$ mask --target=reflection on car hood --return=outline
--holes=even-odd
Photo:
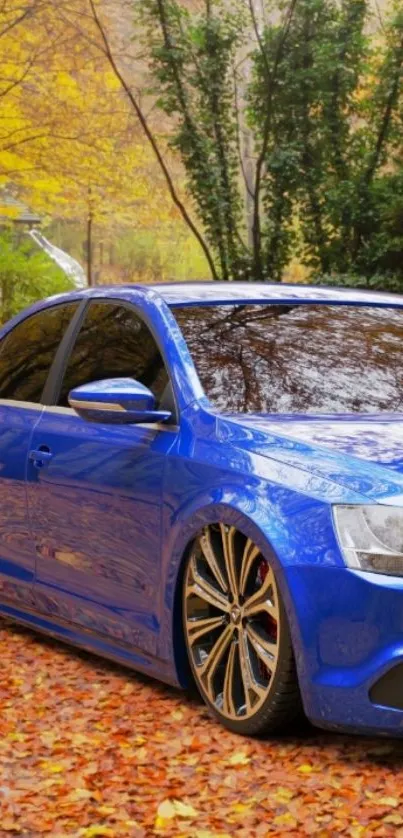
[[[358,417],[352,416],[329,417],[325,416],[286,416],[280,418],[257,415],[241,417],[243,425],[251,423],[254,427],[289,438],[328,447],[362,459],[388,466],[403,472],[403,414],[394,415]]]
[[[392,502],[392,496],[403,502],[403,414],[385,414],[373,416],[343,415],[338,416],[316,415],[260,415],[233,415],[224,417],[238,426],[237,444],[252,451],[287,463],[322,476],[382,502]]]

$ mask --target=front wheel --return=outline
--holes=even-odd
[[[287,617],[272,567],[255,544],[235,528],[220,523],[206,526],[195,541],[188,557],[184,575],[183,592],[183,614],[185,638],[190,664],[199,692],[215,716],[230,730],[247,735],[255,735],[279,732],[290,725],[301,711],[301,702]]]

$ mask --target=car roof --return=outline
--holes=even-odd
[[[154,284],[142,287],[152,289],[164,298],[166,303],[172,307],[240,303],[258,304],[263,303],[314,303],[391,306],[396,307],[403,307],[403,295],[362,290],[358,289],[349,289],[297,284],[246,282],[187,282]]]
[[[198,306],[242,304],[316,304],[389,307],[394,308],[403,308],[403,295],[357,289],[295,284],[276,283],[203,281],[185,282],[173,283],[145,284],[103,285],[69,292],[52,296],[38,302],[11,320],[6,326],[14,325],[22,318],[52,304],[87,298],[103,298],[107,297],[130,300],[133,295],[142,295],[150,300],[161,298],[170,308]]]

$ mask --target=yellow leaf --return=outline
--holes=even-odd
[[[183,719],[183,714],[180,710],[176,710],[171,713],[171,718],[176,721],[179,721]]]
[[[105,826],[99,825],[93,825],[93,826],[81,829],[78,834],[84,838],[98,838],[98,836],[104,836],[107,838],[115,838],[116,834],[113,829]]]
[[[313,767],[309,764],[301,764],[303,765],[299,766],[297,770],[301,773],[306,774],[308,774],[312,772],[313,771]]]
[[[48,772],[52,774],[62,773],[64,769],[63,765],[59,763],[45,763],[47,764],[43,765]]]
[[[74,734],[72,737],[71,741],[74,747],[75,746],[79,746],[90,743],[88,737],[84,736],[81,734]]]
[[[194,838],[231,838],[231,835],[228,833],[220,833],[212,832],[208,830],[197,830],[194,834]]]
[[[280,803],[286,803],[290,801],[294,796],[295,792],[287,788],[283,787],[278,787],[278,788],[274,796],[275,800]]]
[[[235,752],[229,759],[228,761],[230,765],[245,765],[249,763],[250,761],[250,757],[249,757],[243,752]]]
[[[20,826],[16,820],[10,816],[11,817],[7,817],[0,821],[0,827],[6,832],[19,833],[23,831],[23,826]]]
[[[62,778],[58,777],[55,777],[41,782],[41,788],[45,789],[48,788],[52,788],[56,786],[64,784]]]
[[[157,811],[157,822],[159,818],[163,821],[172,819],[176,817],[191,818],[197,817],[198,813],[191,805],[182,802],[178,800],[172,800],[166,799],[159,804]],[[160,823],[160,826],[165,825]]]
[[[160,818],[164,820],[171,819],[175,817],[175,808],[172,801],[167,799],[160,803],[157,810],[157,814],[158,818]]]
[[[383,797],[378,800],[379,801],[373,801],[376,803],[387,806],[393,808],[399,806],[399,800],[393,797]]]
[[[94,794],[89,790],[85,788],[77,788],[72,791],[69,795],[69,799],[76,800],[85,800],[91,798]]]
[[[289,813],[285,813],[274,818],[273,823],[278,826],[286,826],[292,828],[296,828],[298,824],[296,818]]]
[[[173,802],[175,809],[176,814],[180,817],[189,818],[193,818],[198,816],[198,812],[189,804],[182,803],[181,801],[175,800]]]
[[[250,808],[251,807],[246,804],[242,803],[237,803],[232,807],[235,812],[240,813],[244,813],[244,812],[249,810]]]

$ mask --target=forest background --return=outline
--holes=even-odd
[[[3,320],[34,298],[66,288],[72,283],[26,236],[32,224],[84,265],[89,284],[197,279],[304,281],[403,291],[403,6],[398,0],[41,0],[0,0],[0,289]]]

